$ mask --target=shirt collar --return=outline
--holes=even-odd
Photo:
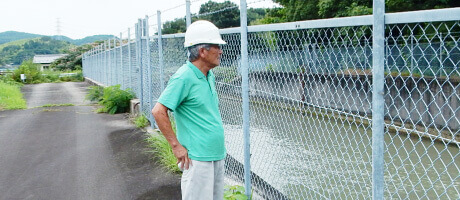
[[[197,78],[201,79],[205,78],[204,74],[194,65],[189,61],[187,61],[187,66],[194,72],[197,77]],[[211,70],[209,70],[208,73],[208,77],[213,76],[210,74],[212,74]]]

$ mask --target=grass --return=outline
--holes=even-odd
[[[62,104],[46,104],[38,107],[55,107],[70,106],[76,106],[73,104],[69,103],[66,103]]]
[[[133,120],[135,121],[133,121],[136,126],[136,127],[141,128],[143,128],[149,125],[149,122],[146,116],[142,114],[143,115],[140,115]]]
[[[11,84],[0,81],[0,111],[3,110],[24,109],[28,108],[27,107],[26,103],[20,90],[20,86],[16,84]]]
[[[146,140],[148,144],[148,146],[151,150],[147,151],[154,154],[156,158],[158,158],[160,163],[169,171],[173,173],[178,173],[178,174],[182,173],[178,166],[177,165],[177,160],[172,151],[172,149],[165,137],[160,133],[156,134],[147,134],[147,138]]]
[[[41,78],[40,82],[46,83],[50,83],[69,82],[80,82],[84,80],[81,70],[77,70],[69,71],[71,70],[63,71],[58,71],[46,70],[42,72],[41,73]],[[67,75],[69,74],[74,74],[72,75]]]

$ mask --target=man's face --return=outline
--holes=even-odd
[[[209,50],[208,50],[204,48],[205,54],[205,59],[209,64],[211,67],[212,69],[220,64],[220,59],[223,52],[218,44],[213,44],[209,45],[211,46]]]

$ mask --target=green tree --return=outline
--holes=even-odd
[[[65,51],[68,55],[58,59],[51,63],[50,68],[54,68],[60,70],[60,71],[69,70],[76,70],[81,69],[82,63],[82,54],[91,49],[95,46],[97,46],[99,42],[97,41],[93,44],[88,44],[82,45],[72,49]]]
[[[200,6],[199,14],[204,14],[209,13],[220,10],[225,9],[227,10],[225,10],[211,14],[200,17],[202,19],[204,19],[213,22],[218,28],[239,27],[240,25],[240,14],[238,6],[234,3],[229,1],[225,1],[221,3],[210,1],[206,2]]]
[[[296,21],[314,19],[339,17],[372,14],[372,0],[272,0],[277,3],[278,3],[283,7],[282,12],[286,21]],[[386,13],[395,12],[421,10],[441,8],[456,7],[460,6],[460,1],[456,0],[428,0],[424,1],[416,0],[386,0]]]
[[[186,22],[184,18],[176,18],[176,19],[172,21],[168,21],[163,24],[162,33],[163,34],[183,33],[186,31]]]
[[[282,8],[274,8],[270,9],[266,9],[265,12],[265,16],[254,20],[249,23],[251,25],[269,24],[278,23],[287,22],[286,16],[285,14],[286,10]]]
[[[210,13],[221,10],[220,12],[215,13],[203,16],[199,18],[195,16],[192,16],[192,21],[195,21],[201,19],[207,20],[213,22],[218,28],[236,27],[240,26],[239,9],[235,3],[228,1],[221,3],[210,1],[201,6],[199,14],[203,14]],[[173,20],[165,22],[162,29],[162,34],[166,34],[183,33],[186,31],[186,23],[185,18],[177,18]],[[260,8],[248,8],[248,24],[261,19],[265,17],[266,13],[266,9]],[[230,8],[232,9],[224,10],[221,9]]]
[[[247,10],[247,14],[248,24],[250,24],[255,21],[259,19],[261,19],[265,17],[266,13],[266,9],[260,8],[250,8]]]

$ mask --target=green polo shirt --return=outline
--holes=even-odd
[[[224,159],[226,155],[226,151],[224,143],[224,132],[221,118],[218,107],[218,98],[215,86],[215,79],[213,73],[209,71],[207,77],[195,66],[191,62],[187,61],[170,79],[166,88],[161,95],[158,102],[162,104],[174,112],[174,116],[176,121],[177,135],[178,140],[188,151],[189,156],[192,160],[205,161],[215,161]]]

